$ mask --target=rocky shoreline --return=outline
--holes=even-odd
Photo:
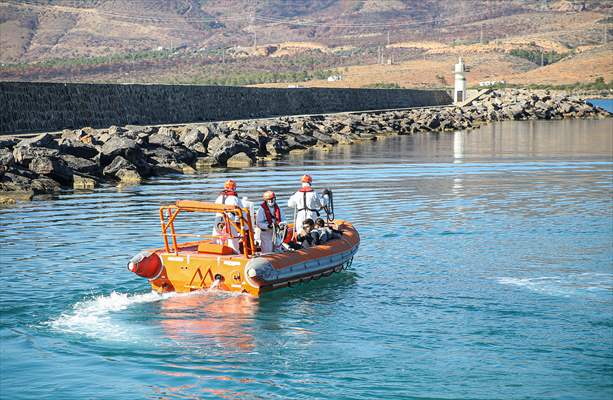
[[[489,121],[516,120],[590,118],[610,118],[612,113],[585,103],[581,98],[565,94],[514,89],[487,92],[469,104],[461,107],[426,108],[380,112],[348,113],[316,116],[284,117],[254,120],[200,123],[161,127],[145,126],[112,127],[105,129],[84,128],[64,131],[59,135],[44,133],[35,137],[21,140],[0,136],[0,204],[11,204],[18,200],[30,200],[34,195],[53,193],[67,188],[91,189],[103,183],[136,184],[148,177],[172,173],[193,173],[211,167],[249,167],[261,160],[277,159],[292,151],[300,151],[315,147],[326,148],[338,144],[347,144],[376,139],[381,136],[407,135],[424,132],[440,132],[474,128]]]

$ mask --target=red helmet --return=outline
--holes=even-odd
[[[236,188],[237,186],[235,181],[231,179],[228,179],[224,184],[224,189],[232,190],[236,190]]]
[[[303,183],[312,183],[312,177],[309,175],[306,174],[302,176],[300,180]]]
[[[263,199],[267,201],[267,200],[271,200],[276,198],[276,196],[274,192],[272,191],[267,191],[263,193]]]

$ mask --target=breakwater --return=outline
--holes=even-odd
[[[315,147],[325,148],[338,144],[350,144],[361,141],[376,140],[382,136],[406,135],[419,133],[452,131],[473,128],[489,121],[510,120],[582,118],[607,118],[612,115],[604,110],[585,103],[582,99],[568,95],[518,90],[488,92],[470,104],[462,107],[428,108],[371,113],[281,117],[277,118],[175,125],[159,127],[147,126],[113,126],[102,129],[85,128],[63,131],[60,137],[45,133],[33,138],[18,140],[8,138],[0,141],[0,191],[6,196],[28,199],[34,194],[55,192],[64,187],[88,189],[106,181],[131,184],[140,182],[143,178],[168,173],[194,173],[199,169],[213,167],[248,167],[261,160],[278,158],[292,151],[302,151]]]
[[[0,82],[0,104],[4,105],[0,118],[0,133],[57,131],[85,127],[103,128],[113,125],[149,125],[268,117],[297,114],[311,114],[443,105],[450,104],[452,100],[446,91],[438,90],[381,89],[265,88],[215,86],[116,84],[77,84],[18,82]]]

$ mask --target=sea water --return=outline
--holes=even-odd
[[[216,170],[196,175],[176,175],[152,179],[139,186],[69,192],[0,210],[1,271],[0,397],[4,399],[166,399],[183,398],[266,399],[604,399],[613,397],[613,121],[497,122],[472,131],[394,137],[350,146],[338,146],[329,152],[312,151],[246,170]],[[215,291],[160,295],[151,292],[147,282],[126,270],[128,260],[142,249],[162,246],[157,208],[178,199],[212,200],[229,176],[237,181],[239,194],[257,202],[264,190],[274,190],[283,205],[297,188],[301,174],[312,174],[315,189],[333,189],[337,217],[352,221],[361,234],[361,245],[350,271],[257,298]],[[212,222],[206,218],[196,222],[208,231]]]

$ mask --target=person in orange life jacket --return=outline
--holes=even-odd
[[[224,190],[219,195],[215,201],[216,204],[233,205],[243,208],[242,202],[238,196],[236,190],[237,186],[235,181],[229,178],[224,184]],[[236,229],[228,224],[218,224],[224,220],[222,213],[216,213],[215,226],[213,230],[213,235],[233,236],[232,237],[239,235]],[[237,252],[239,252],[239,239],[231,238],[227,240],[227,245]],[[223,226],[223,232],[218,229]],[[235,217],[231,217],[232,219],[236,221]]]
[[[276,196],[274,192],[270,191],[266,191],[263,195],[263,200],[256,214],[256,225],[259,229],[259,240],[262,253],[270,253],[274,251],[273,242],[275,230],[280,229],[279,225],[281,224],[284,219],[284,214],[276,202]]]
[[[291,196],[288,202],[288,206],[297,210],[294,230],[298,232],[302,226],[303,222],[307,219],[313,220],[319,217],[320,211],[324,205],[324,201],[319,194],[314,191],[311,186],[312,182],[312,178],[308,175],[304,175],[301,179],[302,187],[295,194]]]
[[[306,218],[302,224],[302,229],[298,233],[296,241],[300,244],[302,248],[307,248],[315,246],[321,244],[320,239],[318,231],[314,229],[314,221],[310,218]]]

